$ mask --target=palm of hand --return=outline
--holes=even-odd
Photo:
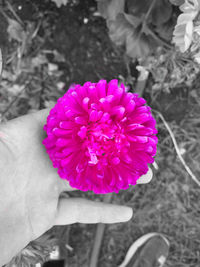
[[[38,116],[28,115],[12,121],[1,128],[2,140],[5,136],[6,146],[6,156],[2,153],[6,166],[4,170],[6,177],[6,183],[2,178],[0,184],[3,191],[0,198],[1,208],[5,215],[0,227],[4,227],[3,232],[7,232],[6,238],[6,242],[13,244],[13,249],[19,250],[25,246],[32,240],[38,237],[54,225],[56,216],[59,196],[61,189],[62,181],[56,178],[57,174],[50,164],[48,156],[45,151],[45,149],[41,144],[44,137],[44,133],[42,129],[43,125]],[[70,189],[66,181],[66,190]],[[10,254],[13,256],[13,252],[11,248]],[[10,235],[8,236],[9,231]]]
[[[130,219],[132,215],[132,209],[126,207],[96,202],[78,198],[66,199],[59,198],[61,191],[69,191],[73,190],[66,180],[62,180],[58,178],[57,171],[53,168],[42,142],[45,136],[43,128],[48,113],[48,109],[39,112],[21,117],[11,121],[0,127],[0,148],[4,151],[0,155],[0,169],[3,169],[0,179],[0,186],[1,190],[0,201],[0,213],[5,215],[2,219],[0,216],[0,232],[2,240],[6,240],[2,245],[0,242],[0,250],[2,254],[0,261],[0,265],[4,264],[31,241],[44,233],[54,225],[63,224],[68,224],[76,222],[89,223],[95,223],[99,222],[108,223],[112,223],[126,221]],[[146,176],[142,178],[140,183],[148,182],[152,177],[151,170]],[[9,247],[9,250],[5,249]]]

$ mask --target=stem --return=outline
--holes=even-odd
[[[2,57],[2,52],[0,48],[0,77],[2,73],[3,60]]]
[[[149,8],[144,18],[144,20],[143,24],[146,23],[146,22],[148,19],[150,15],[155,4],[157,0],[153,0],[150,6],[149,7]]]
[[[140,37],[143,31],[144,32],[147,34],[151,35],[157,42],[171,50],[172,46],[163,40],[152,31],[147,24],[147,21],[150,15],[157,0],[153,0],[150,5],[148,10],[145,16],[144,17],[142,24],[141,30],[139,36]]]
[[[91,256],[90,265],[90,267],[97,267],[98,260],[100,251],[101,245],[102,242],[105,229],[105,227],[106,225],[102,223],[99,223],[97,226],[93,248]],[[103,202],[107,203],[111,202],[112,197],[112,193],[104,196],[104,200]]]
[[[172,49],[173,46],[172,46],[166,42],[157,35],[146,25],[145,30],[145,32],[153,37],[156,41],[169,49]]]
[[[163,122],[170,135],[171,138],[174,145],[175,150],[178,156],[178,157],[183,165],[185,169],[194,182],[199,186],[200,186],[200,182],[193,173],[189,167],[186,163],[180,152],[179,148],[173,133],[170,127],[166,121],[163,116],[160,112],[155,110],[156,113],[158,114],[160,118]]]

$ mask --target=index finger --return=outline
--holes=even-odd
[[[123,206],[106,203],[101,202],[97,202],[85,199],[79,198],[60,198],[59,200],[56,217],[55,225],[62,225],[76,223],[76,222],[83,223],[113,223],[124,222],[130,220],[133,214],[132,208]]]

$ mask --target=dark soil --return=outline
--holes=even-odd
[[[101,79],[105,79],[109,80],[118,77],[119,75],[126,76],[126,68],[122,56],[119,51],[110,40],[107,31],[105,20],[99,16],[94,16],[94,12],[96,11],[96,1],[92,0],[81,1],[77,0],[72,5],[68,5],[59,9],[51,2],[45,3],[37,0],[31,1],[18,1],[14,1],[15,4],[22,7],[19,12],[21,18],[24,20],[36,19],[36,12],[42,12],[43,16],[47,16],[49,24],[46,30],[49,31],[49,35],[44,45],[45,49],[55,49],[64,55],[65,61],[59,64],[60,69],[64,70],[63,80],[66,82],[66,86],[68,86],[72,83],[83,83],[86,81],[91,81],[95,82]],[[40,34],[44,34],[44,29],[41,29]],[[50,57],[53,62],[55,60]]]

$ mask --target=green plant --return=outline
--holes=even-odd
[[[13,267],[22,266],[29,267],[36,266],[37,262],[41,264],[48,260],[51,252],[53,251],[58,242],[56,238],[52,235],[52,231],[48,231],[48,232],[44,234],[36,240],[35,240],[30,243],[19,253],[7,264],[3,267]]]
[[[168,50],[175,49],[172,44],[173,42],[180,50],[183,53],[189,50],[191,57],[195,59],[197,63],[200,63],[200,20],[199,16],[200,6],[200,0],[153,0],[149,1],[145,0],[97,0],[98,4],[98,10],[100,13],[106,20],[109,31],[110,38],[116,45],[120,45],[125,47],[126,54],[133,59],[137,59],[144,58],[148,55],[156,52],[157,47],[160,46]],[[180,11],[179,12],[175,6],[179,6]]]
[[[154,50],[158,45],[162,45],[166,47],[170,48],[169,40],[171,39],[173,27],[172,10],[173,12],[171,3],[167,0],[140,1],[136,0],[132,1],[128,0],[112,0],[108,1],[104,0],[98,0],[98,9],[101,15],[106,19],[109,30],[110,38],[118,45],[122,45],[126,48],[126,53],[133,59],[147,56],[150,52]]]
[[[68,1],[69,0],[50,0],[55,3],[58,8],[59,8],[63,5],[67,5]]]

